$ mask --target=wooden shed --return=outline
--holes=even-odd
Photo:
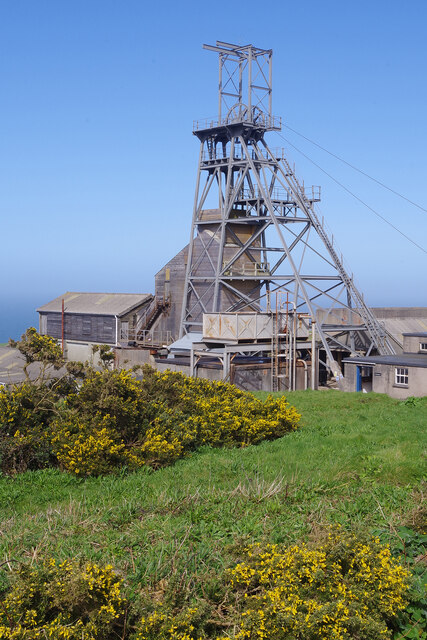
[[[88,358],[89,350],[93,344],[105,344],[116,346],[127,343],[131,332],[140,322],[153,298],[152,294],[105,293],[67,292],[37,309],[39,316],[40,333],[64,341],[68,359],[79,360]]]

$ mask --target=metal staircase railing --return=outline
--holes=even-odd
[[[150,303],[145,313],[141,318],[138,324],[135,328],[136,340],[144,332],[152,328],[153,325],[160,315],[169,308],[170,304],[170,300],[168,299],[165,300],[163,297],[155,296]]]
[[[395,351],[389,340],[385,331],[370,309],[366,305],[362,296],[357,288],[354,284],[353,280],[348,274],[333,245],[318,218],[311,203],[306,196],[304,190],[298,181],[286,158],[281,160],[286,170],[286,179],[297,201],[298,205],[302,208],[313,225],[316,231],[321,238],[334,262],[335,266],[345,285],[348,291],[350,291],[358,306],[357,310],[363,321],[370,338],[380,354],[385,355],[395,354]]]

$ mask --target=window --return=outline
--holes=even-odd
[[[408,372],[409,374],[408,368],[395,367],[395,384],[398,385],[403,385],[407,386],[409,377]]]
[[[91,317],[85,316],[87,317],[83,317],[82,324],[82,334],[88,336],[86,335],[90,335],[92,330],[92,326]]]
[[[113,339],[114,319],[112,318],[105,318],[103,319],[102,328],[102,339],[106,341],[114,341]]]
[[[420,342],[420,346],[419,347],[420,351],[427,351],[427,342]]]

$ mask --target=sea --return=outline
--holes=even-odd
[[[38,328],[39,327],[38,314],[35,309],[46,301],[39,298],[31,297],[24,299],[20,299],[2,296],[0,299],[0,344],[8,342],[9,338],[18,339],[24,333],[27,328],[32,326]]]

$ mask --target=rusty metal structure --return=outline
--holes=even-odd
[[[291,315],[304,314],[308,319],[311,334],[325,353],[325,363],[329,370],[337,369],[336,352],[367,354],[373,353],[386,354],[394,353],[394,349],[384,329],[367,306],[330,234],[316,212],[315,205],[320,199],[320,187],[304,188],[283,150],[270,148],[265,135],[281,129],[281,119],[272,112],[272,51],[248,45],[243,46],[217,41],[215,45],[204,45],[204,49],[217,53],[219,57],[218,118],[194,122],[193,132],[200,142],[199,159],[180,327],[180,336],[202,330],[203,314],[222,312],[269,312],[277,306],[275,298],[278,292],[286,295]]]

